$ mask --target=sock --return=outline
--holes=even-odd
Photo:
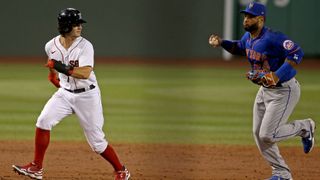
[[[40,168],[42,168],[42,165],[45,153],[50,141],[50,130],[44,130],[37,127],[36,129],[35,140],[35,147],[34,156],[34,160],[33,162]]]
[[[112,146],[108,144],[108,145],[104,152],[100,154],[103,158],[107,160],[113,167],[115,171],[119,171],[122,170],[122,164],[120,162],[116,153],[112,147]]]

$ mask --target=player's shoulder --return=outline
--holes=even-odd
[[[58,36],[54,37],[47,42],[46,45],[53,44],[54,43],[54,39]]]
[[[84,47],[93,48],[93,46],[91,42],[87,39],[81,36],[80,38],[79,36],[79,45],[77,45],[81,48],[86,48]]]
[[[57,35],[59,36],[56,36],[49,40],[45,45],[45,49],[47,52],[47,50],[52,48],[54,46],[55,40],[61,35]]]
[[[271,28],[266,27],[266,34],[269,39],[275,40],[284,39],[282,38],[287,38],[285,34],[280,31],[271,29]]]
[[[249,32],[245,32],[241,38],[241,41],[245,41],[244,42],[248,40],[249,38],[250,40],[250,33]]]

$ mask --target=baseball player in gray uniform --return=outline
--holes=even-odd
[[[115,180],[128,180],[130,176],[129,172],[119,160],[116,153],[110,144],[106,141],[104,132],[102,130],[104,122],[103,111],[100,92],[96,77],[93,71],[94,63],[94,50],[92,44],[87,40],[81,36],[82,28],[82,24],[87,22],[82,17],[80,12],[73,8],[68,8],[61,11],[58,16],[58,29],[60,34],[52,39],[46,44],[45,49],[48,56],[48,62],[46,66],[49,68],[49,79],[58,89],[46,104],[37,120],[36,127],[34,160],[30,163],[23,166],[13,165],[13,170],[19,174],[27,176],[36,179],[42,179],[43,175],[43,161],[50,139],[50,133],[51,129],[67,116],[76,113],[86,138],[93,151],[99,154],[112,165],[115,171]],[[56,74],[58,71],[58,79]]]
[[[303,56],[302,49],[290,39],[280,32],[274,32],[269,28],[264,26],[266,15],[266,8],[263,4],[252,2],[242,12],[244,15],[243,27],[247,31],[240,40],[233,41],[223,40],[217,35],[211,35],[208,43],[214,47],[222,46],[224,49],[233,54],[247,56],[251,69],[247,74],[247,78],[256,84],[260,86],[254,103],[253,112],[253,134],[257,145],[262,155],[269,163],[272,168],[272,176],[269,180],[287,180],[292,179],[291,171],[280,154],[278,147],[276,143],[297,136],[301,136],[305,154],[309,153],[314,146],[314,140],[315,122],[311,119],[296,120],[288,123],[288,118],[293,111],[300,98],[300,86],[298,82],[295,78],[297,72],[295,68],[301,61]]]

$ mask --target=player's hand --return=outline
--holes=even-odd
[[[209,44],[214,47],[219,47],[221,45],[222,41],[222,39],[218,36],[213,34],[213,36],[212,34],[209,38]]]

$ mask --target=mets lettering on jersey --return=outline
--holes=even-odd
[[[283,34],[279,32],[273,32],[270,28],[264,27],[258,37],[252,39],[249,32],[245,33],[241,39],[238,43],[239,52],[246,52],[248,59],[251,64],[253,69],[264,69],[272,71],[276,71],[284,62],[286,58],[295,62],[299,64],[303,56],[303,53],[300,48],[297,44],[290,40]]]

